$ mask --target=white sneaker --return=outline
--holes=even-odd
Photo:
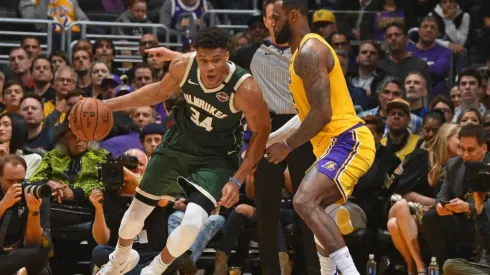
[[[153,271],[153,269],[151,265],[151,264],[142,269],[140,275],[162,275],[160,274],[159,274]]]
[[[101,268],[96,275],[120,275],[125,274],[132,270],[138,263],[140,258],[138,252],[133,249],[131,249],[131,253],[129,259],[128,259],[120,265],[114,258],[113,260],[112,253],[109,258],[109,262],[101,267]]]

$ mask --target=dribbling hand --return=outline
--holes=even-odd
[[[222,197],[219,203],[221,205],[222,205],[227,208],[230,208],[238,202],[239,198],[239,189],[236,183],[230,181],[223,187],[222,192]]]
[[[272,145],[266,149],[267,155],[267,160],[271,163],[277,164],[286,158],[290,152],[290,149],[286,146],[284,142],[279,142]]]

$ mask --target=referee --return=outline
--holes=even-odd
[[[263,274],[272,275],[281,275],[276,243],[276,239],[282,190],[284,185],[284,171],[288,166],[294,192],[296,192],[308,168],[314,163],[315,159],[310,142],[308,142],[291,152],[286,159],[277,165],[270,163],[264,157],[259,163],[255,175],[255,199],[258,228],[259,250]],[[288,83],[289,75],[289,63],[292,53],[287,45],[283,46],[275,44],[273,29],[273,6],[274,0],[265,0],[263,6],[264,22],[270,34],[270,40],[257,44],[250,44],[230,53],[230,60],[236,64],[250,71],[261,88],[266,102],[271,111],[272,131],[279,129],[296,114]],[[300,218],[304,250],[304,255],[307,267],[307,275],[320,274],[319,260],[312,232]]]

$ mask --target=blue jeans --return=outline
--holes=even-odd
[[[191,253],[190,260],[195,264],[210,240],[220,231],[224,229],[225,223],[226,221],[224,217],[220,215],[211,215],[206,221],[199,233],[194,243],[189,249]],[[184,216],[184,212],[180,211],[176,211],[170,215],[168,221],[168,234],[170,235],[181,223]]]

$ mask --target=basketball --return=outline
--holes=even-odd
[[[69,117],[69,125],[75,135],[85,141],[97,141],[102,139],[108,135],[112,128],[113,124],[113,114],[109,107],[100,100],[92,98],[85,98],[74,105]]]

